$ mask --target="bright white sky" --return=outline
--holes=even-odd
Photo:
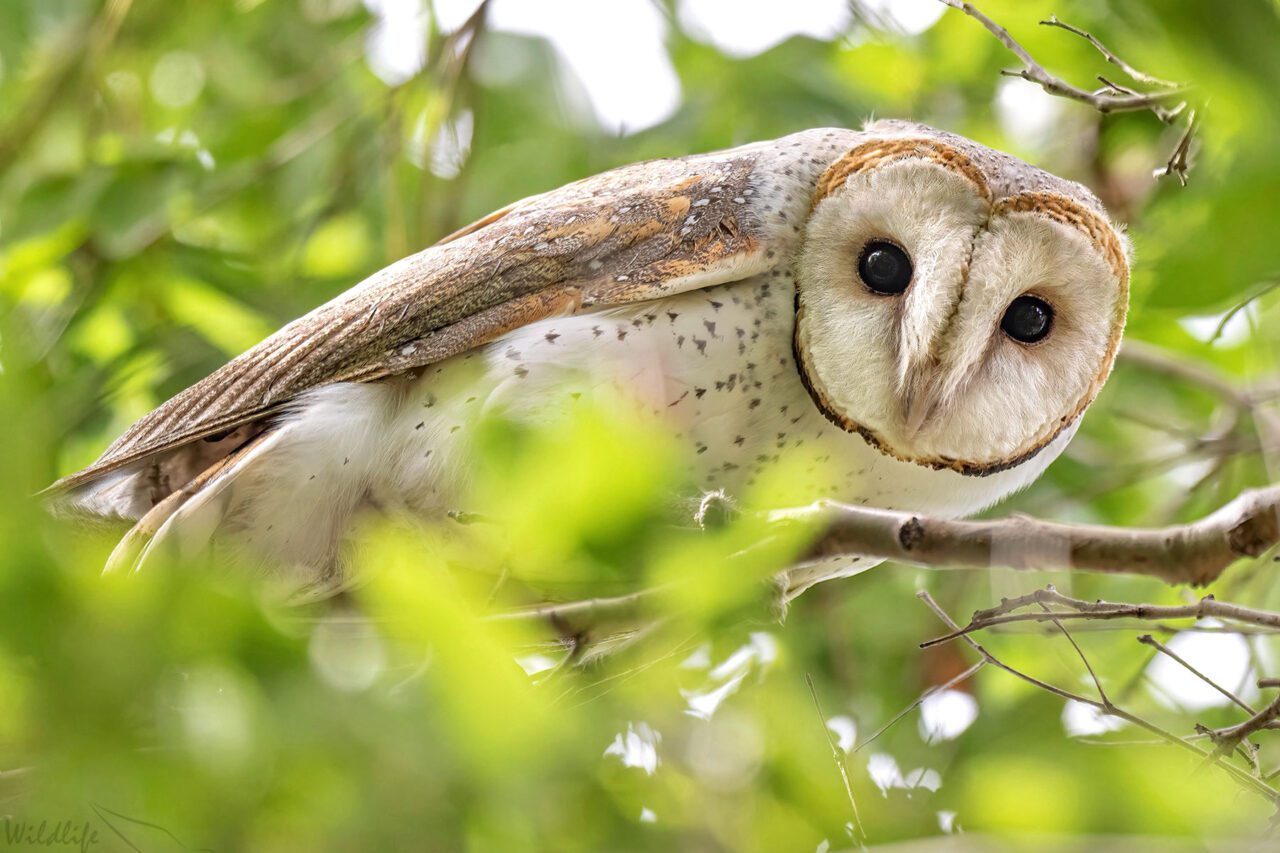
[[[665,47],[669,24],[651,0],[493,0],[487,23],[495,30],[543,37],[552,43],[568,70],[578,79],[602,128],[625,134],[662,122],[676,111],[681,99],[680,84]],[[799,34],[827,39],[848,31],[852,20],[846,0],[680,0],[676,10],[682,26],[693,36],[732,56],[749,58]],[[428,61],[423,48],[427,22],[427,0],[363,0],[379,20],[370,34],[367,57],[373,71],[393,86],[408,79]],[[945,8],[935,0],[864,0],[865,7],[885,17],[890,24],[906,33],[920,33],[937,21]],[[479,0],[434,0],[433,7],[442,31],[457,29],[477,7]]]

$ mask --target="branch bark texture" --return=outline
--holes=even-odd
[[[824,501],[803,509],[774,513],[776,521],[817,515],[826,533],[817,546],[817,555],[829,556],[838,553],[865,555],[939,567],[966,566],[997,566],[1018,569],[1075,569],[1154,576],[1171,583],[1208,584],[1238,559],[1259,557],[1280,542],[1280,485],[1248,492],[1196,522],[1159,528],[1125,528],[1057,523],[1021,516],[995,520],[949,520],[901,512],[865,508]]]

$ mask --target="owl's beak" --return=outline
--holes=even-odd
[[[903,412],[905,432],[908,438],[914,438],[935,413],[943,396],[944,385],[939,374],[933,370],[926,373],[918,373],[908,387],[904,400]]]

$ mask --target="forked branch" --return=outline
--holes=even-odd
[[[977,20],[1005,46],[1020,62],[1022,67],[1001,73],[1034,83],[1050,94],[1086,104],[1102,114],[1149,111],[1168,126],[1185,121],[1183,133],[1163,168],[1155,170],[1155,177],[1175,175],[1181,184],[1186,185],[1191,146],[1196,128],[1197,110],[1187,108],[1187,86],[1162,79],[1141,71],[1120,57],[1089,32],[1059,20],[1056,16],[1040,21],[1041,25],[1065,30],[1086,40],[1110,63],[1118,68],[1135,83],[1149,87],[1145,91],[1121,85],[1099,75],[1100,88],[1092,89],[1081,88],[1048,71],[1002,26],[990,18],[971,3],[960,0],[939,1]]]
[[[1008,624],[1026,622],[1060,622],[1066,620],[1151,620],[1166,622],[1175,620],[1212,618],[1237,625],[1250,625],[1280,632],[1280,613],[1258,610],[1231,603],[1221,602],[1209,595],[1189,605],[1168,605],[1138,604],[1082,600],[1063,595],[1051,585],[1023,596],[1003,599],[998,606],[975,612],[967,625],[950,633],[922,643],[922,649],[942,644],[978,631]]]
[[[1244,740],[1251,734],[1272,727],[1280,713],[1280,697],[1240,724],[1220,729],[1196,726],[1197,737],[1209,739],[1215,746],[1211,751],[1195,744],[1196,737],[1183,737],[1114,703],[1108,696],[1083,651],[1063,625],[1063,620],[1071,618],[1110,618],[1119,611],[1134,618],[1165,618],[1157,611],[1170,609],[1144,605],[1089,602],[1066,597],[1049,587],[1024,596],[1004,600],[995,607],[975,613],[967,626],[961,628],[925,590],[917,595],[952,632],[936,640],[924,643],[923,647],[960,638],[980,655],[983,661],[1049,693],[1094,708],[1099,714],[1125,721],[1154,735],[1161,741],[1180,748],[1219,768],[1243,787],[1265,798],[1274,807],[1280,810],[1280,794],[1258,768],[1256,751]],[[1010,621],[1052,622],[1069,641],[1089,672],[1098,694],[1097,698],[1065,689],[1024,672],[1002,661],[971,636],[974,631]],[[1242,751],[1250,765],[1247,770],[1228,760],[1238,751]],[[1259,681],[1259,687],[1274,687],[1278,684],[1270,678]],[[1259,611],[1247,611],[1279,620],[1280,614],[1263,614]],[[1193,607],[1216,603],[1209,597]],[[1245,608],[1221,604],[1238,612],[1246,612]],[[1197,611],[1184,615],[1197,616]]]
[[[1015,76],[1036,84],[1049,93],[1087,104],[1103,114],[1143,111],[1166,107],[1183,99],[1186,87],[1161,82],[1160,88],[1149,92],[1141,92],[1105,84],[1101,89],[1087,90],[1073,85],[1046,70],[1005,28],[991,19],[972,4],[961,0],[940,0],[945,4],[977,20],[1020,60],[1023,68],[1004,72],[1008,76]],[[1089,39],[1111,61],[1115,62],[1114,55],[1088,33],[1058,21],[1055,17],[1040,23],[1065,29]],[[1127,63],[1122,63],[1122,69],[1130,68]]]
[[[1118,56],[1090,33],[1060,20],[1055,15],[1051,15],[1049,19],[1039,22],[1044,26],[1057,27],[1068,31],[1086,40],[1098,50],[1108,62],[1120,68],[1128,77],[1136,82],[1171,89],[1178,89],[1182,87],[1178,84],[1158,78],[1140,71]]]

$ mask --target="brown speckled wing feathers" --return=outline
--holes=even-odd
[[[126,464],[267,417],[308,389],[338,381],[370,381],[440,361],[518,327],[553,315],[644,300],[743,277],[765,268],[762,232],[745,202],[755,156],[743,151],[640,163],[580,181],[500,210],[420,253],[397,262],[282,329],[140,419],[91,466],[56,483],[53,489],[75,487]]]

